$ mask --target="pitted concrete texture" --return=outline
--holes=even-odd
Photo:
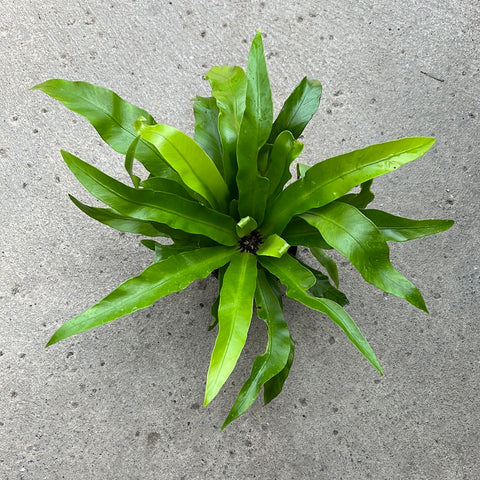
[[[261,1],[91,0],[64,2],[48,0],[2,0],[0,7],[0,201],[2,216],[0,227],[0,480],[308,479],[469,480],[479,479],[480,412],[479,249],[479,41],[480,7],[477,0],[411,0]],[[426,299],[430,315],[371,287],[339,256],[341,287],[350,297],[349,311],[377,353],[385,374],[381,378],[330,320],[286,299],[284,311],[296,344],[296,358],[282,395],[265,408],[260,401],[222,433],[220,427],[254,359],[265,347],[265,330],[255,321],[243,356],[232,377],[209,408],[201,407],[206,373],[216,332],[208,332],[209,307],[215,296],[216,280],[209,278],[130,316],[45,349],[44,345],[56,328],[148,265],[152,258],[135,235],[120,234],[87,218],[68,200],[68,192],[87,202],[90,198],[62,163],[60,147],[126,181],[122,158],[103,144],[88,123],[45,95],[28,88],[51,77],[83,80],[111,88],[124,98],[150,111],[158,120],[193,134],[192,97],[210,91],[202,77],[212,65],[246,65],[249,46],[257,28],[262,27],[276,110],[304,75],[321,80],[325,89],[320,109],[304,133],[305,150],[299,160],[307,164],[374,143],[412,135],[436,136],[437,145],[421,159],[375,181],[376,207],[411,218],[452,218],[457,222],[451,230],[433,237],[392,246],[393,264],[419,287]]]

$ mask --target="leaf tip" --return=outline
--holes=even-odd
[[[47,343],[44,348],[47,348],[54,344],[58,342],[58,340],[56,340],[55,335],[56,334],[52,335],[52,336]]]

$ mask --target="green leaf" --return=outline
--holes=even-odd
[[[269,207],[265,216],[266,220],[260,231],[265,235],[275,233],[280,234],[293,216],[314,208],[323,206],[342,196],[356,186],[371,179],[395,170],[401,166],[414,160],[424,154],[434,144],[434,139],[425,137],[411,137],[371,146],[345,154],[334,157],[317,164],[308,169],[304,177],[294,182],[279,194],[275,202]]]
[[[190,233],[205,235],[221,244],[228,245],[234,245],[238,242],[235,232],[235,221],[228,216],[205,207],[195,202],[170,193],[141,190],[129,187],[103,173],[94,167],[67,152],[62,151],[62,155],[67,165],[81,183],[91,194],[121,214],[135,219],[168,224],[170,227]]]
[[[211,357],[207,378],[204,406],[210,403],[233,371],[245,343],[252,316],[253,300],[255,290],[257,271],[256,257],[248,253],[236,253],[232,258],[223,278],[220,294],[220,301],[218,313],[218,334]]]
[[[273,124],[268,143],[272,143],[282,131],[289,130],[293,135],[295,139],[299,137],[308,123],[316,112],[318,108],[322,92],[322,87],[319,81],[315,80],[308,80],[305,76],[288,98],[282,108],[278,116]]]
[[[161,154],[169,164],[179,175],[185,184],[204,198],[214,208],[221,211],[226,211],[229,199],[229,192],[226,184],[214,163],[200,146],[192,139],[182,132],[168,125],[146,125],[139,121],[135,124],[141,137],[153,145]]]
[[[103,140],[116,151],[124,155],[128,152],[130,146],[137,136],[136,130],[133,125],[138,117],[144,117],[147,124],[156,124],[155,120],[148,112],[125,101],[112,91],[86,82],[75,82],[59,79],[51,79],[32,88],[40,90],[57,100],[72,111],[81,115],[87,119],[97,131]],[[136,158],[144,165],[147,170],[156,176],[161,176],[166,169],[171,169],[157,150],[145,141],[140,140],[135,151]]]
[[[275,197],[282,190],[284,186],[291,177],[290,169],[290,165],[301,152],[303,148],[303,144],[295,140],[291,132],[289,131],[282,131],[275,140],[270,155],[270,162],[265,175],[269,180],[269,197]]]
[[[295,344],[292,338],[290,336],[289,341],[290,346],[289,355],[285,367],[276,375],[264,384],[264,404],[267,404],[272,401],[275,397],[279,395],[283,388],[284,383],[289,374],[294,358]]]
[[[262,244],[258,249],[256,253],[258,255],[270,256],[279,258],[285,254],[288,250],[290,246],[284,239],[277,235],[273,234],[266,238]]]
[[[314,275],[316,282],[312,287],[310,287],[309,291],[313,296],[323,298],[327,298],[333,301],[342,306],[346,306],[349,302],[346,296],[340,291],[336,288],[330,284],[328,277],[321,272],[302,262],[299,259],[298,261]]]
[[[312,247],[311,246],[310,250],[312,254],[318,261],[327,271],[327,272],[337,287],[339,286],[338,270],[336,264],[331,257],[326,254],[322,248]]]
[[[310,166],[305,164],[299,163],[298,162],[296,166],[297,174],[297,179],[303,178],[308,170],[311,168]]]
[[[249,234],[257,228],[257,223],[252,217],[246,216],[248,217],[243,217],[236,225],[236,232],[239,238],[241,238]]]
[[[209,326],[207,331],[210,331],[218,325],[218,312],[220,301],[220,293],[219,293],[216,298],[211,307],[211,313],[213,320]],[[219,292],[220,292],[223,284],[223,279],[227,266],[222,266],[218,271],[218,288]]]
[[[127,152],[125,159],[125,168],[130,177],[135,188],[139,188],[141,180],[139,177],[133,174],[133,164],[135,156],[135,153],[140,137],[137,136],[130,146]]]
[[[349,204],[357,208],[361,209],[366,208],[366,206],[374,200],[375,196],[371,190],[371,186],[374,180],[372,179],[368,181],[361,184],[360,187],[361,189],[359,193],[355,193],[344,195],[337,200]]]
[[[260,225],[263,220],[269,188],[268,179],[259,175],[257,162],[259,151],[266,142],[270,133],[273,117],[273,105],[269,79],[266,66],[262,38],[259,30],[252,43],[249,56],[247,70],[247,86],[245,111],[242,119],[237,146],[237,160],[238,164],[237,183],[239,195],[239,212],[242,217],[251,215]]]
[[[319,230],[322,235],[330,245],[346,257],[361,274],[366,281],[386,292],[405,299],[418,308],[427,311],[424,301],[418,289],[393,267],[389,259],[389,248],[382,235],[372,222],[353,206],[339,202],[335,202],[329,205],[319,209],[312,210],[301,215],[303,219]]]
[[[245,100],[247,84],[246,75],[242,68],[236,66],[232,67],[224,66],[215,66],[207,73],[205,77],[210,83],[212,90],[212,95],[215,99],[219,110],[218,127],[222,145],[222,150],[224,173],[224,177],[232,196],[236,197],[237,191],[236,181],[237,169],[236,151],[238,135],[240,130],[240,126],[245,108]]]
[[[81,314],[68,321],[57,330],[47,344],[47,347],[59,341],[81,332],[94,328],[138,310],[150,306],[160,298],[183,289],[197,279],[204,278],[213,270],[222,266],[227,263],[235,252],[235,248],[229,247],[218,246],[209,248],[198,249],[173,256],[150,266],[139,275],[128,280],[121,285],[99,302]]]
[[[224,428],[248,409],[256,399],[263,385],[284,369],[289,358],[290,350],[290,335],[283,314],[281,300],[281,294],[278,288],[277,281],[261,268],[258,272],[255,299],[257,314],[267,325],[268,340],[266,349],[264,354],[257,356],[253,364],[249,378],[242,387],[222,427]]]
[[[157,242],[153,240],[147,239],[140,241],[144,246],[155,252],[155,257],[154,261],[157,262],[164,260],[174,255],[197,249],[196,245],[175,245],[177,244],[169,245],[164,245]]]
[[[151,222],[134,219],[120,214],[111,209],[88,206],[89,205],[84,204],[71,195],[68,196],[77,207],[90,217],[102,223],[122,232],[134,233],[152,237],[159,236],[164,236]]]
[[[151,177],[139,183],[141,187],[146,190],[151,190],[157,192],[169,193],[177,195],[187,199],[192,200],[192,197],[186,189],[180,184],[175,181],[160,177]]]
[[[215,98],[211,97],[203,97],[197,96],[194,101],[195,130],[194,139],[214,162],[219,172],[223,174],[222,144],[218,128],[219,118],[219,110]]]
[[[288,224],[283,231],[282,236],[291,246],[304,246],[312,248],[331,249],[331,248],[325,241],[317,229],[311,226],[299,217],[294,217]]]
[[[286,294],[291,298],[305,305],[310,308],[325,314],[344,331],[349,339],[373,366],[382,374],[382,370],[372,349],[352,319],[342,307],[332,300],[310,296],[306,291],[312,287],[316,281],[314,276],[310,271],[289,255],[285,255],[279,259],[270,257],[257,257],[260,264],[278,278],[282,284],[287,287]]]
[[[379,210],[371,209],[366,209],[361,212],[373,222],[381,233],[385,241],[391,241],[402,242],[435,234],[447,230],[454,224],[453,220],[432,219],[424,220],[414,220],[393,215]]]

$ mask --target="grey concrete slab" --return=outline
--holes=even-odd
[[[476,0],[300,1],[105,1],[2,0],[0,7],[0,201],[2,216],[0,227],[0,480],[106,479],[470,479],[478,478],[480,452],[478,291],[480,282],[479,230],[479,5]],[[286,315],[297,343],[296,360],[282,395],[266,408],[259,403],[222,433],[219,428],[255,356],[264,349],[264,329],[256,322],[239,366],[217,399],[206,409],[200,407],[214,333],[207,332],[209,305],[215,294],[215,280],[203,280],[143,311],[45,350],[42,346],[57,327],[147,265],[151,258],[134,235],[121,235],[88,219],[69,202],[67,192],[88,199],[61,161],[58,150],[63,147],[122,179],[121,158],[100,142],[88,124],[39,92],[28,91],[33,84],[55,77],[89,81],[111,88],[130,101],[148,109],[158,119],[192,133],[191,97],[209,92],[202,76],[212,64],[245,64],[250,42],[258,26],[263,30],[276,108],[304,74],[321,80],[325,88],[320,110],[305,132],[304,163],[371,144],[408,135],[433,135],[439,140],[424,158],[375,182],[376,205],[397,214],[419,218],[454,218],[457,225],[444,234],[391,248],[395,265],[421,288],[431,312],[428,316],[398,299],[385,296],[363,282],[348,265],[341,264],[341,285],[352,301],[348,308],[376,351],[386,373],[381,379],[330,321],[286,300]]]

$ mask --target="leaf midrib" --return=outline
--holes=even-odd
[[[310,190],[309,192],[305,192],[301,194],[302,202],[319,190],[336,181],[342,177],[347,177],[354,173],[375,165],[379,163],[387,161],[392,158],[398,156],[403,155],[421,147],[417,146],[402,151],[401,153],[394,153],[371,162],[372,163],[363,164],[359,169],[358,167],[336,175],[336,176],[317,185],[315,185],[315,189]],[[303,182],[308,181],[305,176],[298,182]],[[323,163],[317,164],[322,166]],[[328,159],[324,161],[328,161]],[[403,166],[404,164],[400,165]]]
[[[318,213],[314,215],[322,216],[322,219],[336,226],[343,231],[358,245],[365,255],[366,257],[370,258],[370,256],[365,248],[351,233],[349,230],[342,225],[338,223],[334,220],[330,218],[326,218]],[[386,267],[393,273],[399,274],[393,266],[390,261],[388,257],[388,246],[385,241],[386,250],[384,247],[384,252],[387,253],[386,262],[382,262],[382,268]],[[404,288],[404,282],[399,282],[399,278],[392,278],[390,275],[389,280],[395,283],[400,289]],[[401,276],[401,278],[405,279],[412,288],[412,285],[405,277]],[[382,283],[384,282],[381,274],[379,278],[382,278]],[[362,272],[359,273],[365,278]],[[366,280],[369,281],[371,280]],[[389,292],[392,293],[394,292]]]
[[[235,308],[234,307],[235,314],[230,323],[231,327],[235,326],[239,316],[237,315],[238,311],[238,306],[241,306],[241,302],[239,302],[239,295],[234,296],[235,304],[234,302]],[[246,284],[246,277],[245,273],[247,269],[248,265],[248,258],[244,258],[246,259],[242,262],[241,273],[243,274],[238,276],[242,279],[242,287]],[[222,355],[220,363],[216,373],[215,380],[214,384],[216,385],[218,381],[218,378],[223,370],[223,366],[226,359],[226,355]],[[228,341],[225,343],[226,347],[224,350],[224,354],[227,350],[228,351],[233,335],[235,328],[230,328],[228,336]],[[237,285],[237,290],[240,290],[239,285]]]
[[[172,147],[179,156],[183,159],[189,170],[193,175],[198,182],[199,183],[204,186],[208,193],[218,206],[220,202],[217,197],[211,189],[209,185],[201,178],[193,168],[190,163],[187,159],[175,144],[173,143],[166,137],[160,133],[153,130],[153,133],[160,137]],[[176,170],[167,160],[165,160],[170,166],[172,169]],[[209,203],[211,203],[209,199],[205,198]],[[206,153],[207,158],[211,160]],[[203,197],[204,195],[197,191]],[[188,187],[193,189],[191,186]]]
[[[183,212],[179,213],[164,207],[160,207],[157,205],[152,205],[149,203],[145,203],[143,204],[138,201],[129,198],[125,198],[124,195],[117,193],[113,189],[94,177],[90,176],[85,170],[80,167],[83,173],[87,175],[91,179],[104,189],[125,201],[126,203],[156,209],[154,210],[164,211],[172,215],[183,218],[190,221],[194,220],[195,223],[207,226],[212,228],[212,224],[204,221],[195,217],[188,216]],[[232,235],[232,232],[224,228],[222,224],[219,225],[215,224],[214,228],[230,235]],[[162,193],[162,195],[174,196],[176,195],[164,192],[156,192],[158,193]],[[196,206],[198,205],[186,199],[182,199]],[[216,214],[221,212],[216,212],[213,210]],[[156,222],[158,220],[151,220]],[[199,203],[198,206],[202,207]],[[143,218],[138,220],[144,220]]]
[[[100,105],[97,104],[82,95],[78,95],[77,98],[78,98],[93,106],[95,110],[99,110],[121,128],[125,132],[135,139],[137,137],[136,132],[128,129],[113,116]],[[155,156],[165,162],[164,158],[160,155],[157,149],[147,142],[145,140],[141,139],[143,145],[147,147]],[[139,107],[134,107],[144,111],[148,115],[155,121],[151,115],[147,112]],[[133,104],[130,104],[118,96],[121,101],[133,106]],[[90,121],[86,116],[87,121],[91,122]],[[127,152],[121,152],[122,154]],[[117,95],[113,93],[113,91],[112,94]]]

